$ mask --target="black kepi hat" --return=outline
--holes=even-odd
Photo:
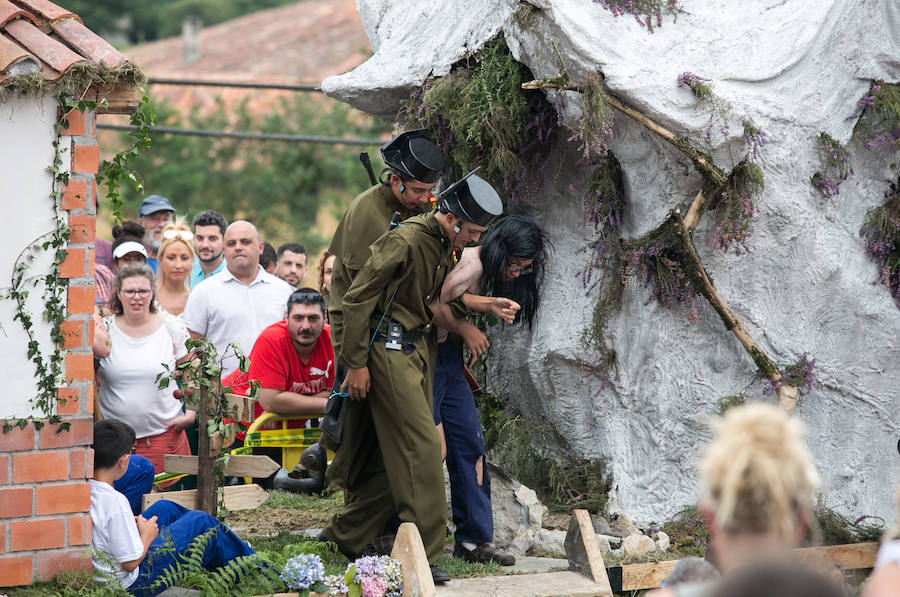
[[[498,194],[490,184],[475,174],[481,167],[476,168],[454,183],[440,194],[442,210],[452,213],[462,219],[484,227],[488,227],[496,217],[502,214],[503,208],[502,202]]]
[[[381,147],[380,151],[385,164],[415,180],[430,184],[437,180],[445,163],[444,157],[439,149],[430,139],[426,129],[416,129],[402,133],[392,140]]]

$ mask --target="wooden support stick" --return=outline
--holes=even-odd
[[[197,491],[197,505],[199,509],[213,516],[217,516],[217,489],[218,481],[213,474],[213,464],[215,457],[211,452],[211,439],[207,431],[207,424],[209,420],[209,391],[205,385],[201,385],[198,412],[199,416],[198,427],[198,468]]]
[[[749,334],[740,319],[733,313],[715,288],[702,263],[692,240],[691,233],[678,209],[670,217],[670,223],[674,227],[675,237],[684,256],[687,273],[691,278],[694,286],[717,312],[726,328],[734,334],[764,376],[775,385],[782,377],[773,361],[762,351]],[[797,388],[782,383],[776,391],[779,399],[779,404],[788,414],[792,414],[796,402]]]
[[[692,233],[698,224],[702,212],[701,210],[707,199],[703,193],[703,189],[701,188],[690,205],[687,214],[684,219],[685,228]]]
[[[704,154],[696,149],[685,139],[678,136],[649,118],[639,111],[629,106],[614,96],[606,92],[606,99],[609,105],[628,116],[678,149],[690,159],[703,177],[718,186],[724,182],[725,178],[723,171],[719,168]],[[533,80],[522,84],[522,89],[532,89],[551,88],[566,90],[582,91],[582,85],[569,81],[567,74],[563,74],[553,78]]]

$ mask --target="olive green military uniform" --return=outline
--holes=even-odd
[[[429,304],[438,296],[448,269],[452,266],[451,243],[444,235],[433,211],[405,221],[403,225],[381,237],[372,247],[371,255],[343,297],[343,333],[342,360],[351,368],[369,367],[372,388],[364,401],[345,401],[346,415],[343,440],[328,471],[328,479],[344,485],[346,494],[345,508],[324,528],[324,537],[335,542],[346,553],[359,553],[370,539],[375,536],[395,511],[402,522],[416,522],[430,562],[434,562],[443,549],[446,526],[446,509],[439,439],[432,416],[432,385],[428,337],[432,328]],[[387,308],[388,317],[401,324],[406,331],[420,330],[424,335],[412,344],[409,351],[388,349],[383,341],[369,345],[372,332]],[[397,291],[388,309],[388,302]]]
[[[370,255],[370,246],[381,236],[388,231],[394,211],[400,212],[400,219],[405,220],[416,212],[406,208],[397,200],[391,187],[383,184],[378,184],[363,192],[353,200],[339,223],[328,250],[337,256],[333,267],[332,286],[330,292],[329,321],[335,354],[340,357],[343,326],[343,296],[349,288],[357,272],[363,267]]]

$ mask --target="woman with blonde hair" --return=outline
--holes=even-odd
[[[193,234],[183,222],[179,221],[168,225],[162,230],[160,247],[158,253],[157,291],[156,295],[159,306],[164,310],[172,315],[179,316],[183,313],[190,289],[189,284],[191,271],[195,257],[195,252],[193,244]]]
[[[754,403],[730,409],[726,415],[712,424],[715,434],[698,466],[702,495],[699,506],[711,536],[711,547],[721,574],[726,575],[737,567],[763,559],[774,559],[786,553],[800,542],[812,517],[812,509],[819,482],[819,476],[803,439],[804,426],[777,407],[762,403]],[[706,595],[712,590],[712,585],[683,584],[665,588],[652,594],[659,596]]]

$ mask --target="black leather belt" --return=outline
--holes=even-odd
[[[388,325],[388,332],[384,332],[378,331],[374,332],[374,342],[385,342],[386,348],[396,350],[402,350],[407,354],[411,353],[414,349],[414,344],[422,338],[424,334],[422,330],[418,329],[407,331],[394,322],[389,322],[395,325]]]

